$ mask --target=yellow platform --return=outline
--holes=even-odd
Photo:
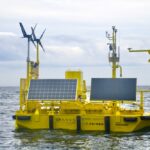
[[[76,79],[77,83],[76,90],[76,99],[67,99],[63,100],[59,99],[55,100],[49,99],[36,99],[32,100],[28,99],[28,95],[29,91],[30,83],[32,79],[37,80],[39,79],[39,46],[37,42],[37,62],[33,62],[28,59],[27,62],[27,77],[20,80],[20,109],[16,111],[15,115],[13,117],[15,120],[15,124],[17,129],[25,128],[28,129],[49,129],[51,130],[56,129],[75,130],[78,132],[82,131],[86,131],[111,132],[132,132],[140,130],[147,128],[150,128],[150,113],[145,113],[143,107],[144,96],[144,92],[150,92],[148,91],[140,91],[140,102],[133,101],[117,100],[113,100],[105,101],[104,99],[100,99],[96,101],[91,101],[87,97],[87,92],[86,83],[83,77],[82,71],[66,71],[65,75],[65,79]],[[107,34],[108,39],[112,40],[112,43],[109,43],[110,49],[109,56],[109,60],[112,64],[112,78],[116,78],[116,69],[120,67],[120,76],[122,76],[122,68],[119,64],[119,56],[116,50],[116,33],[117,31],[114,26],[112,36],[111,38],[109,34]],[[126,104],[134,106],[131,110],[131,108],[122,107]]]

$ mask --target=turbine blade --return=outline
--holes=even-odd
[[[21,30],[23,34],[24,37],[27,37],[27,35],[22,23],[20,21],[19,25],[20,23]]]
[[[34,41],[37,40],[34,30],[36,30],[32,27],[31,27],[33,38]]]
[[[31,36],[31,41],[35,47],[36,47],[36,46],[32,37]]]
[[[46,28],[41,35],[39,39],[40,40],[41,40],[46,30]]]
[[[36,23],[33,29],[35,30],[37,25]]]
[[[44,52],[45,52],[45,50],[40,40],[39,43],[39,44]]]

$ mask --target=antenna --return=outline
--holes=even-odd
[[[113,63],[112,64],[112,78],[116,78],[116,69],[119,68],[120,68],[120,78],[122,75],[122,69],[120,65],[119,66],[120,52],[120,47],[118,47],[118,53],[117,50],[117,41],[116,43],[117,39],[116,36],[117,32],[117,28],[116,30],[115,26],[112,26],[112,29],[113,31],[111,36],[107,31],[106,34],[106,38],[108,38],[108,40],[112,42],[106,44],[109,45],[109,56],[108,54],[109,62]]]

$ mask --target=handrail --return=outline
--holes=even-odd
[[[140,106],[141,110],[145,109],[143,108],[144,106],[143,102],[144,104],[144,93],[149,92],[150,92],[150,90],[140,90],[136,92],[140,92]]]

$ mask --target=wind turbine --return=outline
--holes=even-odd
[[[27,61],[30,61],[30,40],[34,45],[35,47],[35,45],[34,41],[32,37],[32,32],[31,34],[27,34],[24,27],[22,23],[21,22],[19,23],[20,25],[23,36],[23,38],[27,38],[28,40],[28,46],[27,57]],[[33,30],[35,30],[36,26],[36,24],[34,28]]]
[[[46,28],[38,39],[35,34],[34,29],[35,28],[31,27],[33,38],[33,39],[36,43],[37,55],[37,64],[39,64],[39,45],[41,47],[44,52],[45,52],[45,50],[41,42],[41,40],[46,30]]]
[[[29,79],[29,70],[30,56],[30,42],[31,42],[35,45],[34,41],[32,37],[32,32],[31,34],[27,34],[23,25],[20,21],[19,23],[23,36],[23,38],[27,38],[28,42],[27,56],[27,79]],[[33,30],[35,30],[36,26],[36,24],[34,28]]]

